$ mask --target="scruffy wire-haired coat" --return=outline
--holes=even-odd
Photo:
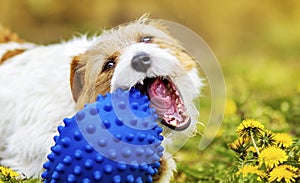
[[[0,135],[0,164],[11,168],[30,177],[38,177],[43,170],[42,166],[51,147],[54,143],[53,137],[57,132],[57,126],[62,125],[62,118],[71,117],[87,103],[94,102],[98,94],[103,94],[114,91],[118,88],[127,89],[134,87],[147,94],[151,102],[150,106],[155,108],[159,117],[159,122],[164,129],[163,134],[165,138],[163,144],[165,148],[164,155],[161,161],[161,167],[158,174],[153,177],[155,182],[169,182],[176,168],[172,155],[172,147],[181,143],[181,140],[192,135],[195,130],[198,116],[198,112],[192,101],[199,95],[199,90],[202,84],[197,72],[195,60],[169,33],[167,29],[157,20],[153,20],[143,17],[135,21],[104,32],[98,37],[87,38],[86,36],[77,37],[69,41],[45,46],[29,43],[22,40],[16,35],[0,26]]]

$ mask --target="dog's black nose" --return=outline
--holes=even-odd
[[[133,57],[131,61],[131,65],[136,71],[141,72],[148,72],[146,71],[150,68],[152,60],[151,59],[150,55],[144,52],[140,52],[138,53]]]

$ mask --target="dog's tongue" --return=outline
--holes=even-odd
[[[148,93],[150,97],[152,105],[154,105],[151,107],[155,107],[158,113],[165,113],[169,110],[172,110],[171,106],[172,106],[171,96],[169,96],[169,94],[164,84],[161,80],[155,80],[150,86],[148,90]]]
[[[157,79],[151,84],[150,84],[147,90],[151,103],[150,106],[155,108],[157,113],[164,121],[168,125],[173,127],[176,128],[184,123],[185,119],[184,121],[182,114],[186,110],[180,97],[179,94],[176,89],[174,84],[167,80]]]

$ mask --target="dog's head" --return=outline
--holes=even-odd
[[[94,102],[98,94],[103,94],[114,91],[118,88],[129,89],[133,87],[148,95],[151,103],[151,107],[154,107],[162,123],[166,126],[164,131],[183,131],[190,135],[194,130],[196,125],[198,112],[193,103],[193,99],[198,96],[201,82],[197,72],[195,59],[191,56],[185,50],[168,32],[166,28],[157,21],[150,20],[146,18],[142,18],[132,23],[120,26],[114,29],[104,32],[85,53],[74,58],[71,67],[71,86],[74,99],[77,103],[77,107],[82,108],[87,102]]]

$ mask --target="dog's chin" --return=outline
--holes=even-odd
[[[191,119],[184,104],[182,97],[179,91],[175,85],[172,81],[170,77],[161,77],[149,78],[147,77],[142,81],[136,84],[134,88],[139,90],[142,93],[147,95],[150,101],[150,107],[155,108],[158,115],[158,120],[164,125],[168,127],[173,130],[180,131],[184,130],[189,127],[190,123],[191,123]]]

